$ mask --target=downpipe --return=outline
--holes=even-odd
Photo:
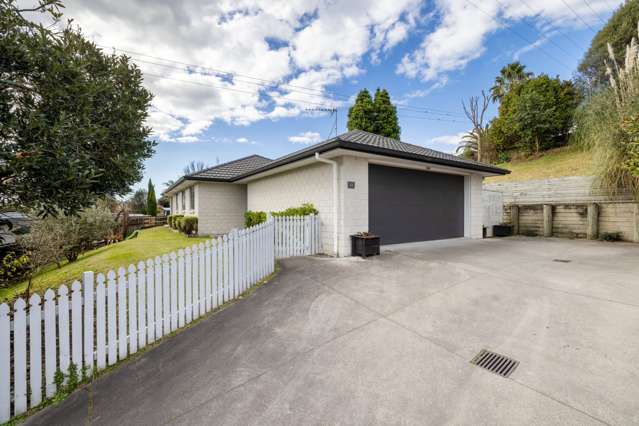
[[[339,258],[338,247],[338,165],[337,161],[324,158],[320,157],[319,151],[315,153],[315,158],[317,161],[332,165],[333,175],[333,243],[335,256]]]

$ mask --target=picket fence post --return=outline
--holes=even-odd
[[[47,398],[51,397],[55,394],[56,388],[54,381],[55,372],[57,367],[56,358],[56,319],[55,292],[49,288],[45,293],[44,300],[45,354],[45,394]],[[58,315],[59,323],[60,369],[68,370],[69,358],[68,309],[68,305],[66,297],[66,286],[62,286],[59,291],[61,295],[64,288],[64,307],[60,301]]]
[[[10,377],[11,373],[10,366],[10,329],[9,306],[4,303],[0,305],[0,422],[6,422],[10,419],[11,415]]]
[[[106,309],[105,278],[103,274],[98,274],[96,280],[97,281],[96,292],[96,366],[98,370],[105,368],[106,364]]]
[[[41,400],[42,382],[42,361],[41,357],[42,352],[41,331],[41,310],[40,305],[41,299],[38,294],[33,294],[29,300],[29,380],[30,394],[31,404],[35,405],[39,404]]]
[[[94,354],[93,350],[94,342],[94,273],[91,271],[87,271],[82,273],[83,293],[83,307],[84,343],[83,341],[84,363],[88,374],[90,374],[93,367],[93,360]]]

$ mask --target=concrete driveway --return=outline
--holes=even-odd
[[[297,258],[284,261],[279,276],[247,299],[190,328],[75,394],[63,403],[29,419],[29,424],[375,424],[639,424],[639,245],[522,237],[509,239],[459,240],[393,247],[374,259]],[[468,362],[484,347],[521,361],[510,378],[503,378],[472,365]]]

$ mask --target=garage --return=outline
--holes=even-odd
[[[369,164],[369,231],[380,236],[382,244],[390,244],[464,237],[464,176]]]

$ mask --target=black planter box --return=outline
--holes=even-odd
[[[360,235],[351,235],[351,248],[352,246],[351,255],[356,256],[366,257],[372,255],[380,255],[380,237],[373,235],[368,235],[364,236]]]
[[[493,236],[496,237],[504,237],[511,236],[512,234],[512,226],[510,225],[493,225]]]

